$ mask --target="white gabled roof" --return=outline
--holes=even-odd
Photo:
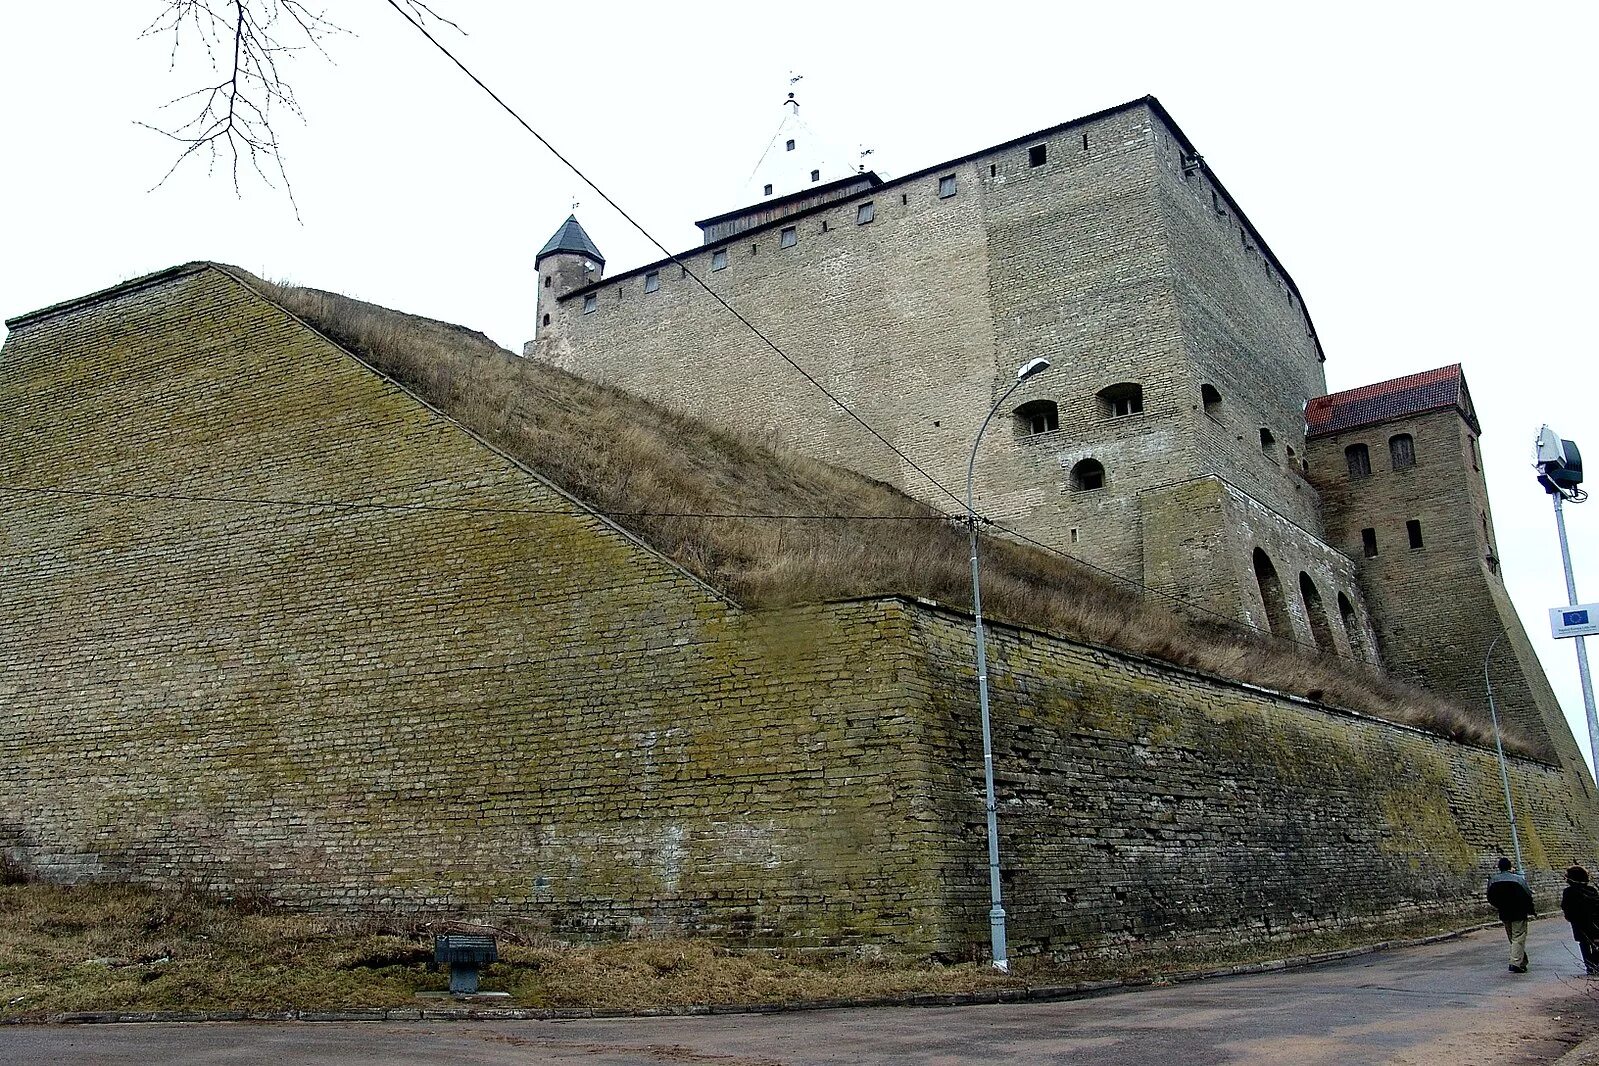
[[[784,116],[740,195],[738,203],[751,205],[799,192],[812,185],[819,185],[855,174],[854,159],[850,153],[823,141],[800,119],[798,103],[791,92],[783,105]]]

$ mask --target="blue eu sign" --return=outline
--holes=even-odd
[[[1585,625],[1589,623],[1589,612],[1586,610],[1571,611],[1563,612],[1563,623],[1567,626]]]

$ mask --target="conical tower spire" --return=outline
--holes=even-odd
[[[536,257],[536,263],[547,256],[559,253],[579,254],[603,266],[605,259],[593,241],[576,218],[575,213],[570,215],[540,250]]]

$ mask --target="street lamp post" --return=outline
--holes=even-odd
[[[975,646],[983,749],[989,879],[991,907],[989,913],[993,967],[1003,974],[1009,970],[1006,930],[1006,916],[1002,903],[997,825],[997,808],[994,781],[985,639],[982,618],[979,566],[978,516],[973,504],[973,487],[975,464],[980,441],[992,419],[1022,382],[1050,367],[1047,359],[1037,358],[1027,362],[1017,370],[1016,379],[990,410],[974,440],[969,458],[966,485],[967,522],[969,527]]]

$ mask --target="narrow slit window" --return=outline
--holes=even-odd
[[[589,294],[584,297],[583,308],[583,314],[589,314],[597,311],[597,296],[594,294]]]
[[[1361,534],[1363,555],[1367,558],[1375,558],[1378,554],[1378,550],[1375,529],[1370,527],[1362,529]]]
[[[901,196],[901,200],[902,206],[908,205],[908,194],[902,193]]]
[[[550,325],[551,320],[551,316],[547,313],[542,316],[542,325],[546,326]]]
[[[1421,525],[1419,520],[1412,520],[1406,521],[1406,529],[1409,546],[1412,550],[1421,549],[1423,544]]]
[[[875,209],[874,202],[869,201],[858,205],[857,211],[857,224],[862,225],[870,223],[875,219]]]
[[[1029,163],[1030,167],[1035,168],[1042,167],[1047,161],[1047,144],[1038,144],[1029,148]]]
[[[1480,469],[1480,463],[1477,442],[1474,437],[1468,437],[1469,450],[1472,469],[1476,471]]]
[[[645,274],[643,289],[645,293],[650,293],[658,291],[660,287],[660,275],[658,271],[652,271]]]
[[[938,194],[939,198],[950,198],[956,196],[956,176],[953,174],[940,177],[938,187]]]
[[[1089,148],[1089,135],[1085,132],[1082,136],[1082,149],[1086,152]]]
[[[989,170],[991,179],[997,175],[997,164],[991,164]]]
[[[551,276],[546,276],[543,283],[545,288],[550,288],[553,280]]]
[[[719,249],[713,252],[711,267],[712,271],[718,271],[726,268],[728,260],[726,249]]]
[[[790,248],[797,245],[797,227],[787,227],[782,229],[780,236],[780,248]]]

